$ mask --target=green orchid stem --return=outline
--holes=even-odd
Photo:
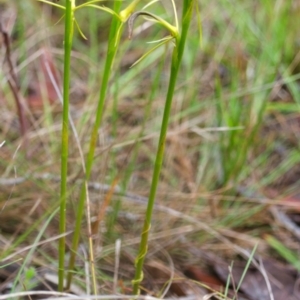
[[[183,0],[182,25],[181,35],[176,40],[172,56],[171,70],[168,89],[161,128],[158,146],[154,168],[146,213],[146,215],[142,232],[138,255],[136,259],[135,266],[136,267],[135,276],[133,282],[133,295],[139,295],[140,291],[140,284],[143,279],[143,272],[142,272],[144,260],[147,253],[148,243],[148,238],[150,230],[153,210],[160,174],[164,156],[165,143],[173,97],[177,79],[178,72],[180,67],[190,23],[192,16],[193,0]]]
[[[60,216],[59,233],[64,234],[66,230],[66,215],[67,193],[67,186],[68,164],[68,141],[69,135],[68,131],[69,123],[68,117],[69,113],[69,97],[70,75],[71,52],[72,46],[74,26],[73,6],[75,5],[75,1],[66,1],[65,13],[64,54],[64,68],[63,91],[63,108],[62,131],[61,165],[61,181]],[[59,241],[59,258],[58,279],[59,277],[58,290],[63,292],[64,286],[64,274],[65,252],[65,237],[61,237]]]
[[[78,204],[74,233],[72,243],[70,260],[69,261],[69,268],[67,278],[67,289],[69,289],[72,281],[73,272],[75,264],[75,260],[79,242],[80,238],[81,226],[82,219],[84,211],[86,197],[87,193],[86,186],[86,182],[88,182],[90,177],[93,164],[95,150],[97,142],[98,132],[101,122],[103,114],[106,95],[110,76],[113,63],[118,47],[120,38],[120,34],[117,33],[122,23],[117,17],[113,17],[110,29],[109,39],[106,59],[100,91],[98,105],[96,113],[96,117],[95,122],[93,126],[90,141],[89,150],[86,162],[86,168],[85,181],[82,185],[80,196]],[[119,13],[121,7],[122,1],[114,1],[114,12]]]

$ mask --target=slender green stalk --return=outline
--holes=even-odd
[[[169,118],[172,104],[173,97],[177,79],[178,72],[180,67],[190,23],[192,16],[192,11],[194,0],[183,0],[182,25],[181,35],[174,40],[176,44],[173,51],[172,57],[171,70],[168,89],[161,128],[158,147],[157,151],[152,180],[146,213],[139,249],[139,253],[135,261],[136,270],[133,282],[133,294],[138,295],[140,291],[139,285],[143,278],[143,274],[142,270],[145,257],[147,253],[148,243],[148,237],[151,225],[152,214],[154,205],[157,188],[160,175],[161,168],[163,161],[165,144]]]
[[[74,21],[73,10],[75,6],[75,0],[70,1],[66,1],[65,13],[64,54],[64,68],[63,91],[63,110],[62,129],[62,133],[61,166],[61,195],[60,214],[60,218],[59,233],[61,234],[65,233],[66,229],[66,214],[67,192],[67,184],[68,162],[68,136],[69,124],[68,120],[69,112],[69,96],[70,74],[71,53],[73,37],[74,26],[73,19]],[[59,241],[59,263],[58,274],[59,282],[58,287],[59,291],[63,291],[64,287],[64,273],[65,251],[65,237],[61,237]]]
[[[67,288],[69,288],[71,284],[76,255],[78,247],[80,236],[80,232],[82,219],[84,210],[85,202],[87,192],[86,189],[86,183],[89,179],[91,174],[98,133],[99,126],[100,126],[103,114],[105,99],[114,58],[117,51],[120,37],[120,34],[117,33],[121,25],[121,21],[117,17],[113,17],[111,25],[110,30],[106,60],[102,79],[96,116],[95,122],[92,130],[88,154],[86,164],[86,168],[85,181],[82,185],[79,201],[78,205],[73,238],[72,243],[70,260],[69,261],[69,269],[67,279]],[[121,7],[122,1],[114,1],[114,9],[115,13],[119,13]]]

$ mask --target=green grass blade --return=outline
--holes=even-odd
[[[266,238],[265,238],[269,245],[273,248],[285,259],[290,263],[299,271],[300,271],[300,265],[299,256],[294,252],[289,249],[283,244],[275,238],[273,236],[267,235]]]
[[[176,40],[176,46],[173,50],[171,68],[168,90],[166,100],[160,134],[157,152],[155,162],[147,208],[145,216],[145,219],[141,235],[141,239],[139,248],[139,252],[135,262],[136,271],[135,272],[135,276],[133,282],[133,291],[134,295],[138,295],[140,292],[140,284],[143,279],[143,265],[148,248],[148,238],[150,229],[153,210],[159,178],[164,156],[165,143],[172,103],[174,93],[177,79],[178,72],[180,67],[185,45],[190,23],[192,16],[193,0],[188,0],[183,2],[182,25],[181,35]]]
[[[69,147],[68,143],[69,135],[69,119],[68,121],[69,114],[69,96],[70,76],[71,54],[73,38],[74,27],[74,23],[73,8],[75,4],[75,1],[66,1],[65,20],[64,47],[64,73],[63,78],[63,108],[62,131],[62,138],[61,142],[62,146],[61,151],[61,179],[60,218],[59,233],[61,234],[65,233],[66,229],[66,215],[67,193],[67,186],[68,164],[68,151]],[[64,287],[64,275],[65,253],[65,237],[61,237],[59,241],[59,263],[58,272],[59,282],[58,287],[59,291],[63,291]]]
[[[70,287],[72,280],[73,271],[75,263],[76,254],[80,238],[81,226],[82,219],[84,210],[85,202],[87,192],[86,189],[86,183],[89,179],[91,174],[96,146],[98,134],[98,130],[101,123],[102,118],[104,109],[104,105],[110,76],[113,63],[118,47],[120,35],[117,35],[118,30],[121,25],[121,21],[116,17],[114,17],[111,24],[110,31],[107,54],[100,91],[98,105],[96,113],[96,118],[92,130],[88,154],[86,162],[86,168],[85,181],[82,185],[77,211],[74,233],[72,243],[70,260],[69,261],[69,269],[67,277],[67,287]],[[122,2],[120,1],[115,1],[114,6],[114,12],[117,14],[120,10]]]

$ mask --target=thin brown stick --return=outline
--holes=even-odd
[[[0,32],[3,38],[3,40],[5,48],[5,53],[6,61],[9,67],[9,75],[7,79],[15,100],[20,123],[20,132],[22,137],[25,138],[24,142],[25,142],[26,145],[26,133],[28,128],[28,122],[25,115],[25,109],[23,101],[22,103],[22,98],[20,94],[20,91],[17,78],[11,58],[10,42],[10,38],[8,33],[5,29],[4,31],[2,24],[0,22]]]
[[[96,221],[92,224],[92,234],[93,236],[97,236],[98,234],[99,226],[100,222],[104,219],[105,212],[107,207],[108,207],[115,192],[115,188],[117,185],[119,181],[119,176],[116,176],[113,181],[107,194],[106,195],[102,206],[98,213]]]

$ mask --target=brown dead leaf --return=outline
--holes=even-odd
[[[223,282],[217,277],[210,274],[206,271],[202,270],[200,267],[194,266],[188,266],[184,272],[187,277],[202,283],[211,288],[211,290],[215,291],[219,291],[222,286],[224,286]]]
[[[145,269],[150,276],[152,277],[156,284],[160,286],[161,288],[164,287],[171,281],[170,288],[169,290],[171,294],[180,297],[182,297],[193,294],[197,295],[200,299],[206,295],[206,291],[198,285],[194,284],[187,279],[184,274],[176,270],[171,270],[171,268],[167,266],[163,263],[157,260],[153,260],[145,264]]]
[[[296,271],[272,259],[265,259],[262,265],[267,275],[274,298],[274,300],[299,300],[300,298],[299,290],[296,290]],[[261,272],[254,267],[250,267],[247,272],[241,285],[240,289],[250,300],[268,300],[272,299],[265,279]],[[243,273],[245,269],[246,263],[234,264],[230,276],[229,270],[229,264],[225,263],[218,263],[214,267],[216,272],[225,283],[229,277],[233,278],[235,287],[238,285]]]

